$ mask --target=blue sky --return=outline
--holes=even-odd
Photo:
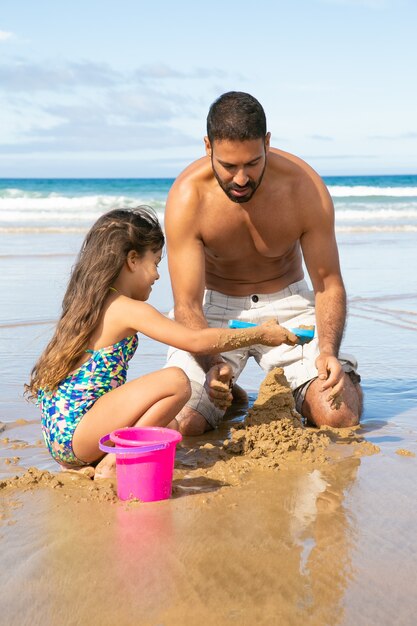
[[[415,68],[417,59],[417,2],[410,0],[219,0],[204,1],[76,0],[61,3],[54,0],[1,0],[0,11],[0,177],[109,177],[175,176],[190,161],[202,155],[207,111],[214,98],[229,89],[247,91],[257,97],[265,108],[273,145],[305,158],[321,175],[349,174],[417,173],[417,85]]]

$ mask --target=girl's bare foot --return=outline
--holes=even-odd
[[[69,467],[61,466],[61,471],[76,475],[80,477],[84,477],[89,479],[93,479],[95,475],[95,471],[94,467],[90,466],[83,466],[78,468],[76,467]]]
[[[94,479],[111,478],[113,479],[116,478],[116,454],[108,454],[96,465]]]

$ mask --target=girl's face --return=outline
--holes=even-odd
[[[134,263],[134,270],[132,273],[132,297],[136,300],[146,301],[149,298],[154,282],[159,279],[158,266],[161,260],[162,250],[157,251],[147,250],[145,254],[141,257],[136,255]]]

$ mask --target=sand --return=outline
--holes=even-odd
[[[5,466],[10,476],[0,482],[0,514],[2,618],[8,625],[60,623],[66,626],[84,623],[153,625],[284,624],[333,625],[414,624],[414,583],[411,535],[392,531],[398,527],[398,511],[406,523],[407,495],[414,491],[415,457],[399,455],[397,446],[392,456],[382,455],[377,445],[364,438],[364,429],[314,429],[302,427],[280,369],[269,373],[252,408],[243,419],[237,416],[221,430],[196,439],[188,438],[178,448],[172,499],[156,503],[118,502],[113,481],[93,481],[83,474],[24,468],[24,456],[45,451],[43,444],[24,446],[24,431],[35,426],[29,422],[6,426],[1,445],[13,457],[18,446],[23,461]],[[369,453],[374,461],[362,466]],[[392,602],[393,576],[396,592]]]
[[[209,442],[196,446],[191,445],[192,440],[178,446],[174,478],[178,481],[174,488],[174,495],[181,492],[181,478],[187,477],[187,485],[190,478],[205,479],[219,485],[239,485],[247,472],[272,469],[277,470],[295,464],[306,467],[312,467],[331,461],[330,445],[338,442],[340,437],[356,446],[355,454],[374,454],[379,452],[379,448],[357,436],[354,429],[316,429],[304,427],[300,415],[296,412],[292,393],[281,367],[270,371],[261,385],[257,399],[237,428],[232,428],[229,437],[215,445]],[[46,488],[59,490],[76,501],[118,502],[116,480],[92,480],[93,473],[81,471],[63,471],[56,473],[31,467],[24,473],[0,482],[0,491],[7,492],[32,490]],[[13,449],[25,445],[11,442],[7,437],[3,441]],[[17,464],[21,458],[12,456],[5,461]]]
[[[407,473],[395,467],[383,486],[370,472],[360,474],[361,458],[351,454],[313,465],[295,462],[283,464],[280,468],[255,468],[259,460],[236,454],[217,461],[212,468],[192,468],[192,464],[221,445],[204,443],[188,449],[185,442],[178,454],[188,458],[191,468],[175,470],[173,498],[158,503],[118,502],[110,490],[108,498],[98,494],[89,478],[31,470],[1,489],[1,536],[3,547],[0,581],[2,592],[2,617],[8,625],[32,623],[76,625],[81,623],[157,625],[230,624],[305,624],[316,626],[327,624],[413,624],[412,602],[414,586],[407,556],[407,544],[402,536],[392,534],[396,508],[404,507],[403,495],[391,489],[401,475],[407,490]],[[369,557],[378,553],[382,543],[390,557],[390,572]],[[382,610],[386,593],[392,588],[392,575],[396,580],[395,610]],[[392,491],[388,512],[378,496],[385,489]],[[374,527],[374,533],[360,539],[364,524]],[[352,497],[360,504],[353,517],[349,511]],[[367,482],[366,496],[355,485]],[[338,444],[342,450],[350,450],[350,443]],[[370,599],[361,582],[373,590]],[[242,472],[244,458],[250,465]],[[414,459],[402,459],[406,463],[414,463]]]
[[[157,503],[119,502],[111,482],[97,488],[86,477],[63,477],[42,443],[38,410],[21,399],[24,381],[51,332],[72,258],[59,255],[71,242],[70,236],[34,236],[28,246],[35,252],[26,260],[27,241],[23,241],[17,257],[2,257],[1,291],[9,296],[2,301],[0,368],[3,376],[0,409],[0,481],[7,484],[0,489],[0,558],[1,622],[9,626],[59,624],[71,626],[86,623],[165,626],[256,624],[370,626],[415,625],[416,605],[417,550],[416,541],[417,424],[414,350],[417,306],[416,274],[403,282],[404,268],[416,266],[415,236],[401,236],[401,242],[384,233],[370,240],[363,235],[344,235],[339,248],[350,305],[344,348],[358,357],[365,391],[365,415],[358,429],[303,429],[290,410],[276,425],[262,418],[260,424],[240,424],[249,416],[239,408],[231,410],[218,430],[184,440],[178,448],[172,499]],[[129,374],[133,378],[165,365],[165,347],[142,337],[137,357],[132,361]],[[261,430],[276,428],[289,435],[290,451],[263,449]],[[252,359],[239,380],[254,402],[263,375]],[[156,286],[162,296],[155,303],[162,312],[169,310],[167,268]],[[299,441],[314,434],[323,446],[313,440],[313,455],[294,450],[294,431]],[[4,246],[14,253],[17,235],[3,236]],[[36,469],[19,484],[14,484],[32,467]],[[58,256],[44,259],[43,251],[55,252]],[[227,449],[238,441],[241,450]],[[79,236],[70,250],[79,248]]]

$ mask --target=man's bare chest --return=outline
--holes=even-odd
[[[215,211],[211,215],[207,214],[201,225],[201,233],[207,258],[231,261],[246,258],[270,259],[279,258],[285,256],[287,252],[299,238],[300,230],[287,214],[281,215],[276,211],[258,212],[249,216],[237,206],[237,211]]]

